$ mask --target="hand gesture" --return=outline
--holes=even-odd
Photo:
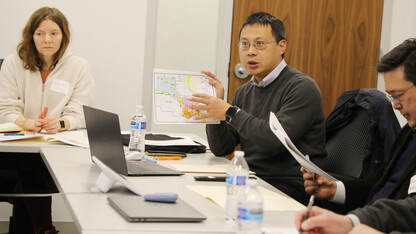
[[[46,105],[43,110],[39,115],[37,121],[36,119],[37,127],[41,127],[41,130],[45,130],[48,133],[57,133],[60,128],[60,124],[58,119],[54,116],[47,117],[48,108]]]
[[[192,99],[191,97],[191,101],[202,103],[202,104],[195,105],[191,105],[190,107],[195,110],[201,111],[202,110],[206,111],[206,113],[200,116],[195,117],[192,119],[196,120],[200,120],[203,119],[210,118],[218,120],[225,120],[225,113],[227,110],[231,105],[219,98],[214,97],[206,94],[196,93],[194,93]]]
[[[303,174],[305,192],[310,195],[315,194],[315,197],[321,199],[327,199],[332,200],[335,195],[337,187],[335,181],[330,180],[322,176],[316,175],[315,173],[309,172],[303,167],[301,167],[301,171]]]
[[[214,86],[216,93],[217,97],[221,99],[224,99],[224,88],[222,84],[218,78],[215,75],[208,71],[202,71],[200,72],[212,78],[213,79],[209,81],[212,86]]]

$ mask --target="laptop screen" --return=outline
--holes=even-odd
[[[91,155],[97,157],[101,161],[120,174],[127,175],[127,168],[121,134],[121,131],[119,123],[119,118],[117,114],[111,113],[84,105],[83,107]]]

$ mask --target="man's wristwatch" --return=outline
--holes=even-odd
[[[235,114],[240,110],[238,107],[234,106],[230,106],[226,112],[225,115],[225,119],[227,123],[230,123]]]
[[[61,129],[60,127],[60,131],[64,129],[65,129],[65,121],[63,119],[59,119]]]

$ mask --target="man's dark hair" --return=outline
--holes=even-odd
[[[272,30],[272,33],[275,38],[277,43],[282,40],[285,39],[285,27],[282,21],[277,18],[274,16],[268,13],[262,12],[256,12],[258,13],[254,13],[247,18],[244,22],[240,30],[239,34],[239,38],[240,40],[242,28],[243,29],[246,25],[260,24],[265,26],[270,25]],[[282,54],[282,59],[284,55],[285,54]]]
[[[414,85],[416,85],[416,50],[415,50],[408,56],[405,62],[405,79],[410,81],[413,82]]]
[[[402,65],[408,66],[407,63],[413,63],[413,67],[410,65],[409,69],[412,69],[414,72],[414,61],[411,61],[411,56],[414,60],[414,56],[416,49],[416,38],[409,38],[399,45],[394,48],[380,59],[378,63],[376,68],[379,73],[390,71]],[[414,73],[408,75],[406,72],[405,79],[406,79],[412,82],[416,85],[416,79]]]

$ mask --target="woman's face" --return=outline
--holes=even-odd
[[[51,61],[55,53],[60,49],[62,40],[62,32],[60,28],[54,21],[50,20],[44,20],[35,31],[33,35],[33,39],[37,50],[41,57],[46,61]]]

